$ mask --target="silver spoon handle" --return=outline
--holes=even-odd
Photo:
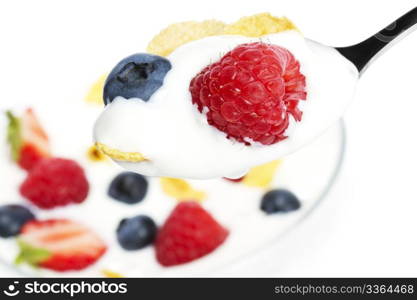
[[[417,25],[417,7],[408,12],[386,27],[371,37],[355,45],[346,47],[336,48],[338,51],[355,65],[359,71],[362,71],[367,65],[376,55],[379,52],[386,46],[406,31],[412,27],[413,29],[417,28],[416,23]]]

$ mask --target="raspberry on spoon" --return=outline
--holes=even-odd
[[[286,48],[260,42],[239,45],[225,55],[218,61],[206,67],[192,79],[189,87],[192,97],[192,102],[197,105],[198,110],[202,112],[204,108],[208,108],[207,119],[209,124],[226,133],[228,137],[250,145],[252,141],[267,145],[276,143],[286,138],[285,132],[289,125],[291,115],[296,121],[301,121],[302,113],[298,107],[299,100],[306,100],[306,86],[305,77],[300,71],[300,64]]]

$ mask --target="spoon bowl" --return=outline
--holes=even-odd
[[[207,179],[219,177],[237,178],[241,176],[252,167],[293,153],[316,139],[341,118],[354,95],[357,81],[368,65],[390,44],[405,33],[411,31],[417,22],[417,7],[365,41],[352,46],[336,48],[324,45],[302,37],[297,31],[291,30],[261,37],[263,42],[281,46],[289,50],[299,60],[302,73],[306,76],[308,91],[307,101],[300,101],[303,117],[300,123],[292,122],[286,131],[287,139],[271,145],[253,143],[249,146],[231,139],[208,123],[205,114],[198,113],[191,101],[188,88],[192,78],[203,69],[228,51],[241,44],[257,42],[260,38],[252,38],[240,36],[213,36],[191,42],[180,47],[166,58],[172,63],[172,68],[165,77],[163,87],[156,91],[148,101],[138,98],[130,98],[116,97],[99,118],[95,127],[95,138],[103,151],[124,168],[149,176],[162,176],[198,179]],[[129,157],[140,157],[144,159],[132,161]]]

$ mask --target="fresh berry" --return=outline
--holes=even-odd
[[[162,86],[164,78],[169,70],[171,69],[171,63],[165,58],[155,55],[140,53],[129,56],[117,64],[106,79],[103,98],[106,105],[112,102],[117,96],[121,96],[127,99],[132,98],[139,98],[145,101],[147,101],[158,88]]]
[[[24,224],[30,220],[34,219],[35,217],[30,210],[23,206],[19,205],[5,205],[0,207],[0,237],[6,238],[18,235],[20,232],[21,228]]]
[[[277,190],[272,190],[266,193],[263,197],[261,203],[261,210],[268,214],[278,213],[282,213],[294,211],[300,208],[301,204],[298,198],[291,192],[287,190],[281,189],[275,189]]]
[[[301,121],[302,113],[298,107],[299,100],[306,100],[306,85],[304,75],[300,73],[300,64],[288,50],[281,47],[260,42],[242,44],[226,54],[220,60],[206,67],[192,79],[189,88],[192,98],[192,102],[197,105],[199,111],[207,110],[207,120],[209,124],[226,133],[228,137],[249,145],[254,141],[266,145],[274,144],[286,138],[285,132],[289,125],[291,115],[297,121]]]
[[[246,176],[241,176],[243,177],[233,179],[231,178],[223,177],[224,179],[229,181],[237,183],[242,181],[245,177]]]
[[[24,113],[21,118],[15,117],[10,111],[6,112],[9,120],[8,131],[8,141],[11,148],[12,157],[24,170],[30,170],[43,158],[50,156],[50,150],[48,138],[45,132],[42,128],[32,109],[27,109]]]
[[[83,269],[97,261],[106,252],[106,246],[102,240],[94,232],[82,225],[67,219],[50,219],[42,221],[31,221],[24,225],[18,240],[20,248],[20,253],[16,259],[17,263],[25,262],[35,266],[51,269],[56,271],[79,270]]]
[[[148,245],[152,243],[155,239],[157,232],[157,227],[154,221],[150,217],[143,215],[140,215],[130,218],[123,219],[119,224],[117,230],[117,239],[122,248],[129,250],[135,250],[143,248]]]
[[[139,174],[131,172],[123,172],[115,177],[111,183],[108,192],[109,196],[119,201],[129,204],[134,204],[139,202],[143,200],[147,192],[148,188],[148,183],[147,179],[143,176]]]
[[[40,208],[48,209],[59,206],[63,206],[72,203],[81,203],[86,199],[89,189],[89,184],[83,170],[79,164],[72,160],[59,158],[48,158],[40,161],[31,171],[20,187],[20,191],[22,195]]]
[[[189,201],[179,203],[172,212],[161,229],[160,229],[155,242],[156,252],[156,257],[159,263],[164,266],[171,266],[186,263],[192,261],[208,254],[213,251],[224,242],[228,235],[229,231],[222,226],[206,211],[196,202]]]

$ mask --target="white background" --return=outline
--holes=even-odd
[[[347,154],[342,173],[336,185],[321,207],[303,224],[284,238],[277,247],[267,250],[256,257],[225,271],[221,275],[256,276],[417,276],[417,142],[417,32],[408,36],[379,58],[362,76],[356,98],[347,112],[348,143]],[[218,0],[202,1],[139,1],[1,1],[0,8],[0,109],[7,107],[7,103],[30,97],[34,102],[61,96],[77,102],[82,96],[80,82],[87,88],[91,80],[107,70],[124,55],[143,50],[146,44],[160,29],[173,22],[214,18],[227,21],[232,21],[246,15],[267,11],[278,16],[284,15],[292,19],[306,37],[334,46],[350,45],[367,38],[416,5],[416,0],[388,1],[281,1],[277,0],[231,1]],[[0,276],[9,276],[8,272],[0,268]]]

